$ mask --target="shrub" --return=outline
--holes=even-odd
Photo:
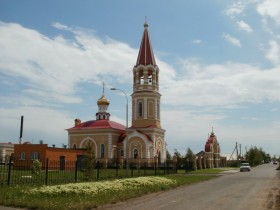
[[[42,166],[42,163],[38,160],[34,160],[31,167],[32,173],[33,175],[38,176],[40,174]]]

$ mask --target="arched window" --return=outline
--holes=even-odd
[[[142,69],[140,72],[139,70],[139,84],[144,84],[144,74]]]
[[[134,159],[137,159],[138,155],[138,150],[136,149],[134,149]]]
[[[101,158],[104,158],[105,156],[105,145],[103,144],[101,144]]]
[[[77,149],[77,145],[75,144],[73,144],[73,149]]]
[[[139,117],[142,117],[143,115],[143,105],[141,101],[140,101],[138,105],[138,113]]]
[[[148,78],[148,84],[151,85],[152,85],[152,81],[153,81],[152,75],[149,75]]]
[[[151,85],[153,84],[153,73],[150,69],[148,73],[148,84]]]
[[[25,152],[21,152],[20,155],[20,160],[25,160],[26,158],[26,153]]]

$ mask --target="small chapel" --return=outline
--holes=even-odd
[[[108,108],[110,104],[110,100],[105,96],[105,89],[103,83],[103,92],[101,96],[97,101],[98,109],[94,120],[87,121],[83,122],[79,119],[75,119],[73,127],[68,129],[68,144],[70,148],[77,149],[85,148],[89,141],[93,144],[95,156],[97,161],[106,165],[117,161],[124,164],[137,163],[139,164],[144,163],[149,165],[155,162],[163,164],[166,160],[166,152],[165,131],[161,126],[160,109],[161,105],[160,101],[161,95],[159,91],[159,68],[156,63],[149,34],[147,21],[144,22],[144,30],[136,63],[132,70],[133,76],[133,91],[131,95],[132,102],[131,127],[127,127],[119,123],[110,120],[110,115]]]

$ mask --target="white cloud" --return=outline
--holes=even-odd
[[[273,64],[278,65],[280,64],[280,43],[279,45],[276,41],[272,40],[269,43],[269,48],[266,53],[266,58],[272,62]]]
[[[243,21],[238,21],[237,23],[240,30],[242,30],[248,32],[252,32],[253,31],[250,25]]]
[[[1,130],[6,130],[1,135],[1,140],[7,139],[7,141],[12,139],[14,140],[19,138],[20,116],[24,116],[23,137],[23,141],[30,141],[34,140],[34,143],[39,143],[39,140],[44,140],[47,144],[47,142],[56,143],[66,142],[67,138],[67,132],[64,130],[74,126],[74,121],[69,117],[69,113],[59,110],[47,108],[34,107],[30,106],[28,107],[22,106],[14,108],[0,108],[0,117],[1,119],[0,124]],[[41,138],[48,137],[45,139]],[[17,132],[13,131],[19,131]]]
[[[65,25],[58,22],[55,22],[52,24],[53,26],[54,27],[61,30],[71,31],[74,29],[70,27]]]
[[[0,72],[5,76],[20,78],[20,85],[25,85],[24,93],[32,97],[40,98],[41,100],[48,101],[51,105],[53,102],[68,103],[81,103],[82,100],[77,93],[79,91],[78,84],[88,82],[100,83],[105,74],[108,80],[117,78],[120,83],[131,79],[131,74],[127,74],[131,71],[138,50],[130,48],[127,44],[117,42],[108,38],[104,42],[98,37],[88,34],[80,30],[73,31],[74,40],[67,40],[61,35],[52,39],[41,34],[34,30],[25,28],[18,24],[7,24],[0,21],[0,31],[1,35],[0,40]],[[56,23],[55,26],[60,29],[75,30],[61,24]]]
[[[233,18],[242,13],[245,8],[244,2],[239,1],[235,3],[234,3],[225,11],[226,15],[227,15]]]
[[[257,9],[258,13],[265,18],[271,18],[276,24],[280,25],[280,1],[274,0],[265,0],[259,3],[258,2]]]
[[[276,68],[265,71],[256,66],[252,66],[247,64],[232,63],[203,65],[196,60],[183,60],[181,65],[182,67],[181,74],[176,75],[174,78],[163,78],[161,83],[163,94],[163,103],[181,106],[186,105],[205,106],[203,105],[223,106],[227,106],[235,104],[240,104],[246,102],[263,102],[267,100],[272,101],[280,101],[280,97],[278,91],[280,88],[280,79],[278,76],[280,73],[280,68]]]
[[[192,41],[194,44],[201,44],[202,42],[202,40],[198,39],[196,39]]]
[[[225,39],[226,40],[235,46],[240,47],[242,46],[240,40],[239,40],[236,38],[226,33],[224,33],[223,36]]]

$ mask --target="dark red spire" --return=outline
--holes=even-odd
[[[139,64],[146,65],[152,64],[150,65],[156,65],[156,64],[152,47],[149,35],[148,28],[148,24],[146,20],[144,26],[144,31],[141,44],[139,51],[138,57],[137,59],[136,66],[141,65]]]

